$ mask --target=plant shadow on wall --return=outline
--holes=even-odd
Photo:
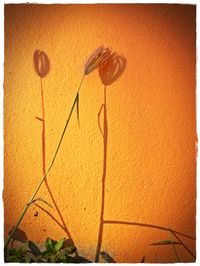
[[[45,135],[46,130],[45,117],[46,117],[45,112],[45,104],[44,91],[43,80],[49,72],[50,70],[50,62],[47,55],[42,51],[36,50],[33,57],[35,69],[36,72],[40,78],[41,99],[41,103],[42,117],[36,117],[37,120],[42,123],[42,161],[43,175],[45,175],[46,171],[46,133]],[[44,181],[49,194],[52,201],[57,212],[62,223],[61,225],[53,216],[53,218],[60,226],[66,233],[69,238],[73,244],[73,241],[70,233],[66,225],[63,217],[60,211],[52,192],[48,183],[48,181],[46,177]],[[35,205],[42,210],[44,210],[45,209],[39,206],[41,205],[36,204]]]
[[[99,67],[99,74],[101,81],[104,86],[104,103],[102,104],[98,114],[98,126],[103,138],[103,164],[102,183],[101,204],[100,221],[98,239],[95,258],[95,262],[99,262],[99,258],[100,254],[107,262],[115,262],[107,253],[101,250],[103,235],[104,225],[113,225],[117,224],[124,225],[146,227],[167,231],[169,235],[169,239],[154,243],[150,245],[171,245],[173,250],[176,261],[180,263],[180,258],[179,258],[176,250],[175,245],[182,245],[189,254],[195,259],[195,255],[193,253],[184,243],[177,235],[178,234],[191,239],[195,240],[195,238],[189,236],[173,230],[163,227],[155,225],[124,221],[110,220],[105,220],[104,217],[105,200],[106,182],[107,157],[108,135],[107,103],[106,94],[107,87],[117,80],[124,71],[126,66],[126,59],[122,56],[116,55],[118,54],[112,53]],[[100,120],[102,111],[103,111],[103,129],[101,128],[101,124]],[[178,241],[172,241],[172,234]],[[142,257],[141,263],[145,261],[145,257]]]
[[[107,108],[106,94],[107,86],[112,84],[113,82],[117,80],[124,71],[126,66],[126,61],[124,57],[117,55],[113,52],[99,67],[99,75],[101,79],[102,83],[104,87],[104,102],[101,106],[98,115],[98,125],[103,138],[103,166],[102,181],[101,206],[100,221],[98,239],[97,247],[96,252],[95,262],[98,262],[101,249],[102,240],[103,234],[104,218],[105,196],[106,175],[107,165],[107,155],[108,135],[108,131]],[[100,119],[102,111],[103,111],[103,130],[101,127]]]
[[[77,112],[78,123],[79,121],[79,92],[81,88],[84,78],[99,66],[99,64],[103,62],[111,52],[108,48],[104,48],[101,45],[88,59],[85,65],[84,70],[83,76],[80,82],[77,93],[75,98],[71,109],[67,119],[58,144],[55,152],[49,166],[46,171],[46,164],[45,133],[45,123],[44,100],[44,96],[42,79],[49,73],[50,67],[50,62],[47,55],[42,51],[36,50],[33,57],[34,61],[34,66],[37,73],[41,79],[41,89],[42,111],[42,118],[38,117],[35,118],[42,122],[42,155],[43,175],[31,198],[25,206],[20,217],[16,224],[11,230],[7,239],[4,246],[5,256],[5,260],[8,261],[6,255],[10,252],[7,252],[9,243],[15,238],[15,234],[20,233],[18,228],[26,213],[31,205],[34,204],[36,205],[36,202],[41,201],[51,207],[51,205],[44,200],[40,198],[36,198],[36,196],[43,183],[45,182],[50,195],[56,209],[63,224],[62,224],[49,212],[39,205],[37,204],[38,207],[46,213],[66,232],[71,244],[73,245],[73,241],[69,232],[66,226],[63,218],[58,208],[58,206],[48,185],[46,178],[50,172],[54,164],[59,150],[71,118],[76,106]]]
[[[171,245],[174,256],[177,262],[181,261],[177,253],[176,245],[181,245],[195,260],[195,255],[184,243],[180,236],[195,240],[195,238],[177,231],[157,225],[139,223],[131,221],[106,220],[104,216],[106,179],[107,161],[108,131],[107,108],[107,99],[106,94],[108,87],[122,75],[126,67],[126,58],[115,53],[112,53],[110,49],[100,46],[86,61],[83,74],[73,103],[62,132],[61,137],[51,161],[48,167],[46,167],[45,114],[45,108],[43,80],[48,74],[50,70],[50,61],[45,52],[38,50],[34,51],[34,64],[35,70],[40,79],[41,99],[41,104],[42,116],[36,118],[42,125],[42,168],[43,175],[31,198],[24,208],[20,217],[16,224],[11,230],[4,246],[5,258],[5,262],[54,262],[83,263],[91,261],[79,256],[71,235],[59,208],[55,198],[48,184],[47,177],[55,162],[70,120],[75,109],[79,125],[80,125],[79,116],[79,105],[80,91],[84,80],[86,76],[96,69],[98,69],[100,78],[103,85],[103,92],[104,100],[100,108],[97,118],[99,129],[103,139],[103,166],[101,192],[101,203],[99,225],[98,237],[95,258],[95,262],[99,262],[100,257],[109,264],[116,261],[109,255],[109,251],[104,251],[101,249],[103,238],[104,227],[107,225],[113,225],[117,224],[121,225],[143,227],[167,231],[168,235],[167,239],[154,243],[150,244],[154,246],[161,245]],[[32,204],[36,205],[39,209],[43,211],[63,229],[68,239],[63,238],[57,241],[48,238],[40,248],[32,241],[28,239],[24,231],[18,228],[27,211]],[[36,198],[36,195],[44,182],[54,206],[52,206],[42,198]],[[43,202],[47,207],[55,208],[58,214],[60,221],[55,218],[49,211],[38,203]],[[23,244],[18,248],[14,248],[12,244],[17,241]],[[140,262],[145,262],[145,255]]]

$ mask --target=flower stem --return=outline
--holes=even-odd
[[[104,218],[105,199],[105,185],[106,179],[107,161],[107,149],[108,131],[107,115],[106,96],[106,86],[104,86],[104,104],[102,105],[104,110],[103,122],[104,122],[103,132],[102,137],[103,135],[103,170],[102,179],[101,204],[100,221],[98,237],[97,246],[96,250],[95,261],[96,263],[99,262],[99,256],[101,249],[102,242],[103,236]],[[99,109],[102,110],[102,109],[103,108]]]
[[[46,141],[45,134],[45,117],[44,100],[44,91],[43,87],[42,78],[41,79],[41,97],[42,113],[42,162],[43,172],[43,176],[46,172],[46,143],[45,139]]]
[[[28,209],[35,197],[44,181],[49,173],[53,166],[57,155],[61,145],[63,139],[67,128],[73,112],[75,105],[77,104],[78,94],[81,88],[85,75],[83,75],[83,77],[81,80],[78,90],[77,94],[74,101],[67,120],[62,133],[60,140],[58,144],[55,152],[49,167],[48,168],[46,172],[43,176],[41,180],[35,190],[33,194],[28,203],[24,208],[20,217],[13,229],[10,233],[9,236],[6,241],[4,246],[4,250],[6,249],[12,238],[15,232],[20,224],[26,213]]]

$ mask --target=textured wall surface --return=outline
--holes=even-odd
[[[84,61],[101,43],[127,58],[127,66],[120,78],[107,89],[108,133],[108,149],[105,206],[105,219],[108,220],[160,225],[195,237],[196,159],[195,75],[195,6],[181,5],[5,5],[5,59],[4,104],[5,173],[4,182],[5,237],[16,222],[42,176],[41,122],[34,118],[41,115],[41,103],[40,80],[33,67],[33,54],[36,49],[44,50],[50,59],[51,69],[49,73],[44,79],[44,97],[46,120],[46,162],[48,166],[56,148],[83,74]],[[68,236],[62,227],[64,221],[80,253],[90,259],[94,259],[98,234],[101,199],[101,184],[103,156],[103,143],[96,116],[103,101],[103,86],[96,70],[85,78],[80,94],[80,129],[74,113],[54,166],[48,177],[49,187],[60,213],[42,203],[38,203],[45,211],[36,206],[30,208],[20,226],[33,241],[42,242],[48,237],[56,239]],[[117,262],[139,262],[145,254],[147,262],[171,262],[176,260],[171,246],[149,246],[150,243],[170,238],[168,232],[146,227],[117,224],[107,224],[104,228],[102,249],[114,257]],[[176,249],[182,261],[194,261],[193,257],[180,245]],[[38,195],[54,205],[44,183]],[[182,241],[195,253],[195,241],[181,236]],[[33,215],[38,211],[38,216]],[[54,218],[50,217],[48,211]]]

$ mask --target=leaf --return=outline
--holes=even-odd
[[[54,247],[55,251],[59,251],[63,246],[65,239],[66,238],[61,238],[55,245]]]
[[[65,248],[65,251],[67,255],[69,254],[70,255],[76,252],[77,250],[78,249],[74,246],[69,246]]]
[[[23,252],[26,252],[28,249],[28,241],[24,242],[24,243],[21,248],[22,253]]]
[[[38,262],[38,261],[41,257],[42,255],[41,254],[37,256],[34,255],[31,251],[27,251],[27,253],[25,255],[25,259],[26,261],[26,257],[30,258],[30,261],[33,262]]]
[[[7,262],[20,262],[20,259],[19,258],[14,256],[11,256],[9,257]]]
[[[55,255],[51,255],[49,258],[51,263],[54,262],[56,262],[56,255],[54,254]]]
[[[76,261],[75,257],[73,257],[66,255],[66,262],[69,263],[76,263]]]
[[[67,259],[65,255],[61,255],[63,256],[59,256],[58,261],[59,262],[67,262]]]
[[[31,262],[31,258],[27,255],[25,257],[25,261],[26,263],[30,263]]]
[[[99,253],[102,257],[107,263],[116,263],[116,262],[107,252],[103,251]]]
[[[172,241],[172,246],[174,254],[176,258],[176,261],[179,262],[180,262],[179,256],[178,255],[174,244],[173,243]],[[171,242],[172,240],[172,233],[170,229],[169,230],[169,234]]]
[[[141,263],[145,263],[145,256],[144,256],[141,261]]]
[[[15,231],[12,236],[12,239],[15,240],[22,242],[24,242],[28,240],[26,233],[22,230],[18,228],[16,228],[16,230],[14,226],[9,232],[9,235],[11,235],[14,230],[15,229]]]
[[[169,240],[162,240],[164,241],[160,241],[153,243],[149,244],[152,245],[169,245],[174,244],[172,245],[179,244],[181,243],[177,242]]]
[[[17,248],[16,249],[12,249],[11,251],[11,255],[18,257],[20,257],[22,254],[22,250]]]
[[[48,202],[41,198],[38,198],[32,201],[33,203],[37,201],[41,201],[50,207],[53,208]]]
[[[79,128],[80,126],[79,113],[79,93],[77,93],[76,100],[77,113],[77,117]]]
[[[45,243],[46,248],[48,253],[52,254],[53,252],[54,254],[54,246],[51,238],[47,238],[46,242]]]
[[[29,245],[29,248],[31,251],[33,255],[37,256],[41,254],[41,251],[40,250],[34,242],[29,240],[28,247]]]
[[[73,263],[91,263],[93,262],[83,257],[79,256],[78,256],[73,259],[78,260]]]

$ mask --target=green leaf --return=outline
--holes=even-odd
[[[54,247],[55,251],[59,251],[63,246],[63,244],[65,240],[65,238],[61,238],[55,245]]]
[[[9,257],[7,262],[20,262],[20,259],[18,257],[14,256],[11,256]]]
[[[61,255],[63,256],[59,256],[58,261],[59,262],[67,262],[67,259],[65,255]]]
[[[22,246],[21,250],[23,251],[21,252],[26,252],[28,250],[29,246],[29,241],[26,241]]]
[[[51,238],[47,238],[46,242],[45,243],[46,248],[47,250],[50,254],[54,253],[54,246]]]
[[[10,250],[11,252],[10,251],[11,255],[18,257],[20,257],[22,254],[22,250],[20,249],[16,249],[18,248]]]
[[[169,245],[174,244],[172,245],[179,244],[181,243],[177,242],[169,240],[162,240],[164,241],[160,241],[153,243],[149,244],[152,245]]]

